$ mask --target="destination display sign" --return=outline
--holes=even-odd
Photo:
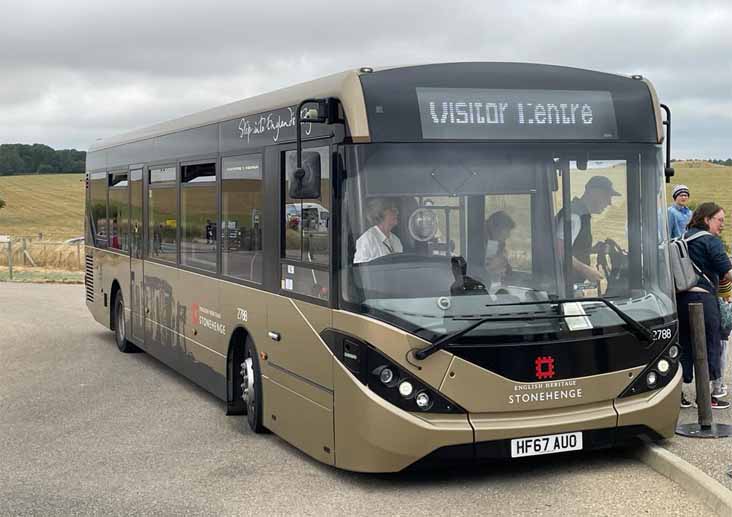
[[[564,140],[611,140],[619,138],[613,101],[608,91],[536,90],[478,89],[450,88],[427,88],[417,87],[416,91],[418,100],[423,139],[448,139],[523,140],[527,139]]]

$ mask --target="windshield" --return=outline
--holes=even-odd
[[[624,324],[616,314],[599,302],[564,304],[560,311],[580,317],[529,319],[557,309],[550,304],[515,305],[522,302],[606,297],[632,318],[643,323],[673,314],[672,285],[668,269],[665,197],[661,148],[651,144],[528,144],[424,143],[420,144],[364,144],[344,147],[345,175],[342,200],[340,295],[343,305],[432,338],[459,330],[477,318],[525,315],[527,320],[497,322],[479,327],[472,334],[512,334],[597,328]]]

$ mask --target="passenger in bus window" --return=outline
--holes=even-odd
[[[612,197],[622,195],[615,190],[610,179],[604,176],[592,176],[587,183],[583,195],[579,198],[574,198],[571,203],[571,227],[573,264],[574,274],[573,283],[580,283],[586,280],[599,283],[604,277],[601,272],[591,266],[590,256],[593,245],[591,215],[603,213],[611,204]],[[556,224],[559,249],[559,253],[563,252],[564,220],[564,208],[557,215]]]
[[[506,248],[506,242],[515,226],[513,219],[502,209],[491,214],[485,222],[486,248],[486,255],[485,262],[486,268],[492,281],[502,281],[510,274],[512,269],[509,263]]]
[[[360,263],[367,262],[386,255],[403,252],[403,247],[401,241],[392,231],[398,223],[399,212],[395,202],[383,198],[372,198],[367,203],[367,220],[373,225],[357,239],[354,263]]]

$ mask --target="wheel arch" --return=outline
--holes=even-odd
[[[116,324],[114,316],[114,312],[116,303],[116,299],[117,293],[121,291],[120,285],[117,279],[115,278],[112,283],[110,291],[109,317],[110,326],[109,324],[110,330],[116,330],[115,327]]]

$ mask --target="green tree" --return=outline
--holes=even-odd
[[[68,149],[56,151],[48,146],[40,144],[27,145],[23,144],[0,144],[0,175],[5,175],[19,173],[30,173],[34,172],[41,173],[80,172],[85,171],[86,152],[73,149]]]
[[[5,206],[5,202],[1,197],[0,199],[0,209],[1,209]]]

